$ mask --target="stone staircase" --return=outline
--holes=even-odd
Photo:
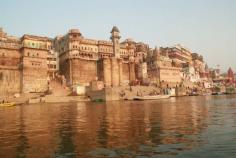
[[[59,81],[56,77],[56,79],[51,80],[49,84],[49,89],[51,93],[50,95],[57,96],[69,96],[67,95],[71,94],[71,90],[66,86],[61,84],[60,79]]]

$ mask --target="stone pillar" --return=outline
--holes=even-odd
[[[122,79],[123,75],[123,66],[122,59],[120,59],[118,65],[119,63],[119,83],[120,87],[122,85],[123,77]]]
[[[141,66],[142,74],[142,79],[146,79],[148,77],[147,74],[147,63],[145,62],[143,63],[142,64],[142,68]]]
[[[130,83],[133,81],[135,81],[135,64],[132,62],[130,62],[129,65],[129,77]]]
[[[119,78],[120,80],[119,75],[119,68],[118,59],[116,58],[112,58],[111,61],[111,75],[112,73],[111,77],[112,81],[112,86],[115,87],[119,86]]]
[[[72,71],[72,61],[73,60],[69,59],[69,66],[70,72],[69,70],[70,79],[69,79],[71,86],[72,84],[72,79],[73,81],[72,76],[73,72]]]
[[[103,62],[104,76],[104,83],[106,87],[110,87],[111,85],[111,76],[112,78],[111,71],[111,64],[110,59],[104,59]]]

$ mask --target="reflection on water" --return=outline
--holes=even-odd
[[[97,103],[77,103],[45,104],[29,105],[4,108],[0,108],[0,157],[15,158],[15,157],[24,158],[79,157],[93,158],[98,157],[135,157],[139,158],[154,157],[232,157],[236,156],[236,96],[209,96],[207,97],[191,97],[173,98],[165,100],[151,101],[136,101]]]

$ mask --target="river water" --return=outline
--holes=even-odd
[[[236,95],[224,95],[222,96],[204,96],[173,98],[155,101],[127,101],[100,103],[83,102],[79,103],[41,104],[17,106],[15,107],[0,107],[0,158],[13,158],[17,157],[22,158],[72,158],[76,157],[87,158],[105,158],[109,157],[113,158],[164,158],[168,157],[187,158],[203,157],[210,158],[236,158]]]

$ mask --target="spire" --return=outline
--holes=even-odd
[[[113,27],[110,33],[116,32],[120,33],[120,32],[117,26],[113,26]]]

